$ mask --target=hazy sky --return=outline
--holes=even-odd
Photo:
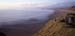
[[[17,3],[19,2],[24,3],[22,2],[27,3],[39,3],[48,2],[50,0],[0,0],[0,2],[4,2],[7,3],[5,2],[13,3]]]
[[[27,7],[25,8],[30,7],[41,6],[42,7],[48,5],[54,4],[62,2],[69,1],[69,2],[74,0],[0,0],[0,9],[4,9],[13,8],[18,8]]]
[[[14,8],[15,6],[15,8],[19,7],[17,8],[24,7],[31,7],[33,5],[31,4],[36,4],[45,3],[49,3],[49,0],[0,0],[0,7],[1,9]]]

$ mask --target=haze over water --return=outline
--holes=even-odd
[[[47,23],[42,21],[48,21],[48,19],[50,19],[50,17],[53,17],[53,16],[49,16],[55,13],[55,10],[52,10],[56,8],[68,8],[71,7],[74,5],[73,3],[75,3],[75,0],[0,0],[0,28],[1,28],[0,32],[2,32],[5,33],[7,36],[30,36],[41,28],[40,27],[42,27],[44,25],[44,23]],[[54,8],[52,9],[52,8]]]

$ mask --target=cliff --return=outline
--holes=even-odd
[[[67,23],[59,22],[66,17],[66,14],[71,13],[75,13],[74,9],[57,9],[59,10],[55,10],[57,11],[55,15],[55,18],[51,19],[53,20],[48,21],[48,23],[43,26],[39,31],[32,35],[35,36],[75,36],[74,34],[75,32],[75,28],[66,27],[69,26],[65,24]]]

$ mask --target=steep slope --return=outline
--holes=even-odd
[[[71,28],[66,28],[66,24],[59,21],[63,19],[64,19],[67,13],[75,13],[75,11],[72,11],[68,9],[69,10],[65,10],[61,9],[63,10],[57,9],[59,10],[55,10],[57,11],[55,15],[56,18],[55,18],[51,20],[45,25],[36,33],[32,36],[75,36],[74,33],[75,33],[75,29]]]

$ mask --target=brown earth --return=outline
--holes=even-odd
[[[56,18],[55,18],[51,20],[45,25],[37,32],[34,34],[32,35],[35,36],[75,36],[75,28],[67,28],[67,26],[69,26],[64,23],[60,22],[60,20],[64,19],[67,13],[75,13],[75,9],[73,8],[69,8],[71,9],[59,9],[55,11],[57,11],[55,15]]]

